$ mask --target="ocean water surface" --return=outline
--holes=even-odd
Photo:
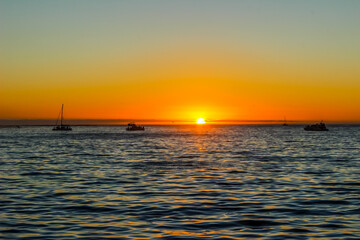
[[[51,131],[51,127],[0,128],[0,239],[230,239],[360,239],[360,126],[342,125],[329,126],[330,132],[307,132],[299,125],[285,126],[205,125],[179,126],[147,126],[145,132],[126,132],[124,126],[75,126],[71,132],[61,132]]]

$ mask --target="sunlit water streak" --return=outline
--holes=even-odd
[[[95,239],[109,238],[122,239],[233,239],[257,238],[262,239],[358,239],[360,232],[360,126],[330,126],[330,132],[306,132],[299,126],[196,126],[148,126],[145,132],[126,132],[124,126],[102,127],[74,127],[72,132],[54,132],[48,127],[26,127],[18,129],[0,129],[0,239],[72,239],[76,238]]]

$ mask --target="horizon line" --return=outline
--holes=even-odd
[[[157,119],[96,119],[90,118],[88,119],[74,118],[72,119],[67,119],[65,122],[70,125],[121,125],[126,124],[130,122],[136,122],[144,124],[158,123],[159,124],[190,124],[197,122],[194,120],[179,120]],[[316,120],[312,119],[306,120],[287,120],[285,121],[282,119],[277,120],[273,119],[265,119],[261,120],[249,119],[242,120],[238,119],[224,119],[216,120],[208,119],[205,121],[209,124],[248,124],[280,124],[285,123],[299,124],[319,122],[323,121],[330,124],[360,124],[360,120]],[[53,123],[57,119],[51,118],[0,118],[0,125],[54,125]]]

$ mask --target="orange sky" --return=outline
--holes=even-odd
[[[69,119],[146,119],[194,121],[201,116],[209,121],[218,120],[278,120],[331,121],[360,121],[360,71],[358,65],[360,61],[360,30],[355,23],[359,16],[354,9],[360,7],[357,2],[352,6],[340,6],[334,2],[326,6],[307,3],[281,4],[275,1],[244,1],[239,3],[210,1],[206,6],[201,4],[156,2],[153,6],[145,2],[137,3],[104,3],[93,1],[91,5],[81,1],[77,4],[59,3],[50,4],[45,1],[37,7],[26,1],[20,3],[0,2],[0,22],[4,33],[0,37],[0,119],[52,119],[57,117],[61,104],[65,103],[65,117]]]

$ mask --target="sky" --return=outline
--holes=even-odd
[[[281,119],[307,121],[331,121],[360,122],[360,13],[360,0],[306,0],[302,1],[268,0],[217,0],[148,1],[96,0],[59,1],[51,0],[0,0],[0,119],[56,119],[62,103],[65,105],[64,114],[67,119],[142,119],[195,121],[200,116],[208,121],[253,120],[265,121]]]

